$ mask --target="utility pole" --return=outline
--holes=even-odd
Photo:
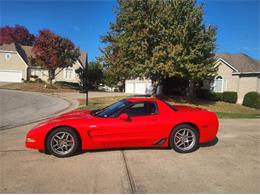
[[[86,107],[88,104],[88,89],[86,89]]]

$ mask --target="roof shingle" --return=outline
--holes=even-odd
[[[235,54],[223,53],[217,53],[216,56],[217,59],[221,58],[222,59],[235,68],[238,72],[239,73],[255,73],[260,72],[260,61],[255,60],[247,55],[242,53]]]

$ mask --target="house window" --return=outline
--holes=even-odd
[[[11,53],[6,53],[5,55],[5,59],[8,60],[10,60],[12,56]]]
[[[75,79],[74,78],[75,74],[74,73],[74,69],[69,67],[70,68],[65,68],[64,71],[64,79],[69,80]]]
[[[31,69],[31,76],[39,76],[37,77],[42,78],[43,75],[41,70],[39,69]]]
[[[223,92],[224,90],[224,85],[225,81],[224,80],[221,76],[217,76],[214,80],[213,86],[211,87],[213,87],[213,91],[216,92]]]

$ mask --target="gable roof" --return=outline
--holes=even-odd
[[[216,59],[220,59],[229,65],[235,71],[234,73],[242,74],[253,73],[260,73],[260,62],[259,60],[255,60],[247,55],[242,53],[235,54],[223,53],[219,53],[215,55]]]
[[[25,62],[29,65],[29,58],[31,57],[35,57],[34,53],[32,51],[32,46],[26,46],[14,43],[10,43],[12,44],[6,44],[0,45],[0,50],[5,51],[14,52],[18,52]],[[80,64],[84,67],[87,63],[87,53],[84,51],[80,51],[80,55],[79,60]]]
[[[6,44],[0,45],[0,51],[16,52],[18,52],[21,57],[28,66],[29,62],[28,57],[25,51],[24,50],[21,45],[14,43],[10,43],[12,44]],[[28,47],[27,45],[26,47]]]
[[[16,44],[12,43],[10,44],[6,44],[0,45],[0,50],[5,51],[17,51],[16,46]]]
[[[83,67],[85,67],[87,63],[88,59],[87,58],[87,53],[86,52],[81,50],[80,53],[79,61]]]

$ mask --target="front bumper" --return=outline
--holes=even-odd
[[[44,138],[45,136],[40,134],[37,130],[32,130],[30,131],[29,131],[26,137],[25,144],[26,147],[29,148],[41,150],[44,150],[45,149]]]

